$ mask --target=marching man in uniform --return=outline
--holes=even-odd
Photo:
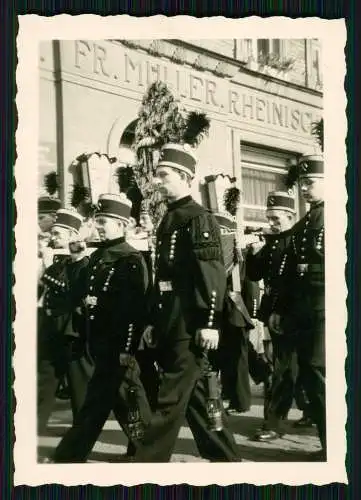
[[[181,426],[186,418],[201,456],[212,461],[239,461],[234,436],[225,428],[217,432],[209,430],[207,426],[206,393],[202,372],[205,351],[216,349],[218,345],[220,324],[226,289],[226,274],[223,263],[219,228],[213,216],[190,197],[191,181],[194,176],[196,161],[188,145],[168,144],[162,148],[156,174],[159,191],[168,202],[168,209],[157,231],[155,282],[153,312],[147,334],[151,331],[157,347],[156,358],[162,372],[156,409],[139,448],[133,459],[137,462],[169,462]],[[222,407],[222,417],[226,418]]]
[[[55,221],[56,213],[61,207],[61,201],[57,198],[47,196],[43,196],[38,199],[38,277],[40,278],[47,267],[52,263],[53,254],[49,245],[51,233],[51,229]]]
[[[321,458],[326,458],[326,419],[325,396],[325,286],[324,263],[325,248],[324,243],[324,196],[323,185],[324,169],[322,156],[317,155],[303,156],[298,164],[299,172],[298,180],[304,200],[310,204],[310,209],[304,217],[294,226],[290,243],[281,268],[281,278],[279,296],[274,307],[274,312],[270,318],[270,327],[277,332],[294,332],[299,366],[299,373],[309,401],[309,409],[312,420],[316,423],[322,448]]]
[[[83,358],[85,349],[84,332],[81,325],[81,319],[75,312],[71,303],[71,293],[77,281],[82,270],[88,264],[88,259],[84,255],[85,244],[78,240],[78,231],[81,225],[82,219],[74,210],[60,209],[56,213],[51,231],[51,245],[54,252],[71,249],[69,255],[54,255],[52,263],[43,273],[40,283],[43,300],[38,316],[38,429],[41,434],[45,429],[55,401],[56,391],[60,381],[66,376],[69,382],[70,398],[74,417],[78,412],[84,400],[86,389],[90,376],[90,369]]]
[[[264,290],[258,315],[259,319],[267,326],[275,303],[277,299],[280,276],[280,271],[284,266],[284,256],[290,242],[294,223],[295,211],[295,199],[286,192],[278,191],[273,191],[268,194],[266,215],[272,233],[265,235],[265,240],[250,245],[246,261],[246,274],[253,281],[264,281]],[[255,439],[261,441],[269,441],[281,436],[281,424],[291,407],[294,395],[294,383],[291,362],[294,349],[290,332],[282,336],[270,328],[270,333],[272,341],[274,370],[272,380],[272,385],[268,399],[265,403],[266,409],[265,413],[266,419],[261,430],[257,432]]]
[[[139,367],[135,356],[144,327],[143,317],[146,307],[145,300],[148,283],[147,269],[142,255],[125,241],[125,230],[130,217],[131,203],[124,195],[104,194],[99,197],[98,207],[95,216],[95,223],[100,240],[97,250],[90,256],[89,264],[80,277],[77,288],[74,292],[74,306],[83,303],[87,322],[87,337],[90,354],[94,362],[94,373],[89,383],[85,401],[71,428],[65,435],[55,451],[54,461],[75,463],[86,461],[112,409],[119,423],[135,448],[138,435],[142,433],[142,426],[148,422],[151,413],[144,389],[139,377]],[[129,410],[132,405],[137,407],[132,410],[140,417],[138,422],[129,420]]]

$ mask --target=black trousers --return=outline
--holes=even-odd
[[[258,353],[255,349],[251,341],[249,339],[247,343],[248,347],[248,363],[249,373],[256,384],[260,384],[261,382],[266,383],[268,379],[271,374],[271,369],[269,363],[265,360],[263,356]]]
[[[190,340],[180,340],[176,342],[159,344],[158,353],[158,361],[162,369],[162,375],[159,389],[157,407],[134,458],[136,462],[168,462],[171,457],[180,429],[186,418],[201,456],[212,461],[240,461],[233,436],[227,428],[227,418],[222,408],[225,427],[221,432],[210,432],[207,427],[206,398],[206,390],[204,381],[202,377],[202,364],[200,356],[192,347]]]
[[[129,430],[127,425],[128,403],[128,397],[127,392],[130,386],[135,388],[137,395],[137,400],[142,420],[145,425],[150,421],[151,412],[144,388],[141,382],[139,367],[134,357],[132,367],[121,364],[117,353],[109,349],[108,354],[95,358],[95,371],[89,383],[84,404],[74,420],[72,428],[66,433],[56,449],[53,458],[56,463],[80,463],[86,461],[112,409],[118,422],[129,439]],[[137,443],[133,441],[128,450],[133,454],[137,448]]]
[[[271,387],[268,395],[266,417],[263,428],[274,430],[278,432],[282,431],[282,422],[286,417],[292,405],[295,394],[296,382],[296,376],[294,368],[295,346],[294,338],[286,335],[278,336],[271,332],[273,355],[273,370]]]
[[[313,311],[312,318],[312,328],[306,329],[298,335],[297,351],[299,371],[309,403],[310,416],[317,426],[319,436],[322,447],[326,450],[326,399],[325,369],[325,316],[324,311]]]
[[[86,392],[88,383],[91,377],[93,369],[92,362],[85,350],[84,343],[78,338],[68,335],[67,336],[47,328],[47,322],[41,310],[38,314],[39,327],[38,332],[37,391],[38,433],[43,434],[46,430],[47,424],[54,407],[56,396],[56,392],[60,381],[66,377],[68,381],[71,406],[74,419],[77,414],[85,399]]]
[[[296,349],[297,339],[295,335],[286,333],[282,336],[271,332],[273,355],[273,365],[272,384],[268,396],[266,417],[263,428],[283,432],[283,424],[292,406],[293,400],[295,400],[298,408],[303,412],[305,417],[310,417],[309,403],[306,397],[302,376],[299,369]]]
[[[321,307],[317,307],[322,300],[310,296],[300,299],[285,320],[285,329],[292,328],[295,332],[296,348],[299,371],[299,375],[309,402],[309,412],[310,416],[316,425],[322,447],[326,450],[326,402],[325,365],[325,310]]]
[[[251,403],[251,395],[248,358],[249,357],[248,346],[248,333],[242,328],[238,328],[229,324],[227,329],[222,332],[223,336],[220,342],[219,351],[219,365],[221,377],[222,391],[222,395],[224,399],[228,399],[230,403],[230,408],[235,409],[240,412],[245,412],[249,410]]]

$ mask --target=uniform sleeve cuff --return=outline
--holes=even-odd
[[[214,311],[212,316],[210,310],[198,309],[196,312],[195,324],[197,329],[203,328],[204,329],[219,329],[221,324],[222,313],[220,312]]]

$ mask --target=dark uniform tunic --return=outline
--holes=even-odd
[[[90,304],[86,308],[88,342],[91,355],[94,360],[95,368],[94,374],[88,386],[85,402],[73,424],[56,449],[54,458],[55,462],[84,462],[91,451],[112,409],[119,423],[129,437],[127,423],[128,389],[132,386],[136,391],[140,413],[144,424],[148,423],[150,416],[150,408],[140,378],[139,367],[134,355],[137,349],[144,326],[143,313],[146,307],[145,300],[148,279],[145,263],[139,252],[126,243],[123,237],[103,243],[91,256],[88,267],[80,278],[76,293],[76,303],[87,297]]]
[[[66,376],[68,380],[73,417],[77,414],[84,401],[87,384],[91,376],[92,370],[91,360],[86,352],[85,345],[84,328],[80,317],[74,311],[71,294],[82,270],[86,267],[88,260],[87,256],[74,263],[69,256],[55,256],[53,264],[47,269],[42,277],[41,284],[44,294],[43,307],[38,310],[38,430],[41,434],[46,428],[55,400],[56,391],[60,381]]]
[[[202,376],[202,351],[194,343],[196,330],[200,328],[211,328],[218,329],[222,316],[226,287],[226,276],[222,259],[219,228],[213,216],[188,196],[170,204],[157,232],[156,267],[152,320],[157,344],[157,360],[162,372],[157,408],[140,448],[135,457],[136,462],[169,462],[181,425],[186,417],[202,457],[215,461],[238,461],[236,446],[232,434],[226,429],[220,432],[211,432],[207,429],[206,398],[205,387]]]
[[[265,400],[265,420],[263,428],[280,431],[281,422],[287,415],[291,407],[295,395],[296,381],[295,371],[293,366],[294,340],[291,332],[281,336],[270,330],[272,343],[273,365],[274,369],[272,379],[272,385]],[[292,237],[292,229],[279,233],[266,235],[266,245],[255,254],[248,252],[246,263],[246,271],[249,278],[255,281],[264,280],[264,292],[258,313],[259,319],[267,326],[271,314],[278,298],[281,276],[285,266],[286,259],[285,254]]]
[[[285,332],[294,332],[298,359],[300,376],[308,398],[311,417],[318,427],[321,444],[325,446],[326,431],[325,418],[325,295],[324,254],[324,206],[323,202],[312,207],[308,213],[294,226],[293,235],[287,251],[286,258],[278,300],[274,310],[282,316],[282,327]]]
[[[248,278],[252,281],[264,280],[264,292],[258,313],[258,318],[267,326],[269,317],[274,307],[277,298],[280,278],[280,269],[284,267],[285,263],[283,259],[286,250],[290,241],[292,233],[292,229],[278,234],[265,235],[266,243],[255,255],[248,251],[246,259],[246,273]]]

